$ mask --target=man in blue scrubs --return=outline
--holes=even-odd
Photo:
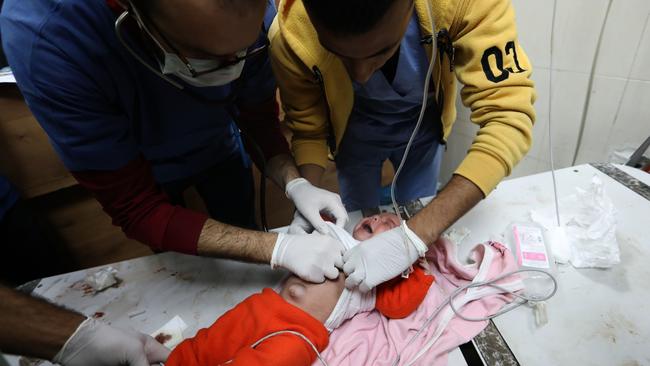
[[[368,80],[363,83],[353,80],[354,104],[336,161],[342,199],[348,211],[379,207],[381,192],[379,185],[383,162],[389,159],[394,167],[398,167],[403,157],[406,145],[420,114],[423,99],[424,85],[429,61],[421,43],[422,37],[416,12],[413,11],[405,34],[398,49],[379,71],[367,76]],[[396,190],[396,202],[405,203],[423,197],[436,195],[438,175],[442,158],[442,127],[433,98],[429,95],[428,104],[423,121],[411,148],[410,155],[415,158],[406,160]]]
[[[190,254],[238,259],[286,268],[308,281],[321,282],[328,278],[337,278],[342,264],[342,245],[323,234],[326,229],[320,212],[331,214],[339,225],[345,224],[347,215],[338,195],[316,188],[301,178],[278,127],[275,85],[268,59],[266,33],[275,14],[273,3],[262,0],[5,0],[0,19],[3,47],[26,101],[64,163],[82,185],[93,193],[113,220],[126,234],[158,250],[172,250]],[[260,147],[250,153],[255,161],[264,161],[269,177],[285,190],[301,215],[320,233],[289,235],[253,231],[253,187],[250,167],[239,136],[240,129]],[[75,354],[94,351],[85,349],[81,340],[57,359],[65,365],[88,364],[112,365],[124,360],[96,363]],[[211,217],[183,208],[182,191],[194,185],[206,204]],[[90,334],[81,329],[76,334]]]

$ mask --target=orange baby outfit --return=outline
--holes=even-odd
[[[328,333],[323,324],[302,310],[288,303],[272,290],[267,288],[260,293],[250,296],[218,319],[211,327],[199,331],[195,337],[185,341],[176,347],[165,364],[167,366],[211,366],[222,365],[232,360],[228,365],[244,365],[248,366],[259,365],[311,365],[316,359],[316,354],[307,342],[295,335],[283,334],[269,338],[253,349],[251,345],[270,333],[282,330],[291,330],[306,336],[321,353],[328,344]]]
[[[211,366],[222,365],[271,366],[275,365],[310,366],[316,359],[316,354],[306,341],[293,334],[283,334],[272,337],[262,342],[255,348],[250,348],[253,344],[265,336],[277,331],[288,330],[297,332],[308,338],[321,353],[329,342],[328,332],[322,323],[304,311],[287,302],[273,290],[266,288],[259,294],[252,295],[223,315],[209,328],[200,330],[195,337],[184,341],[173,351],[165,365],[170,366]],[[375,307],[378,311],[389,318],[402,318],[415,311],[423,300],[434,280],[433,276],[425,274],[423,268],[417,267],[408,279],[396,278],[377,287]]]

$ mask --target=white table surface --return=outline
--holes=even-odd
[[[650,365],[650,202],[636,193],[589,165],[559,170],[557,174],[560,198],[574,193],[574,186],[587,187],[594,174],[600,177],[617,210],[617,238],[621,252],[621,263],[610,269],[576,269],[567,265],[559,266],[559,291],[548,303],[549,324],[540,328],[535,327],[531,309],[523,307],[495,319],[496,325],[521,365],[612,365]],[[503,182],[495,192],[453,226],[471,228],[471,234],[463,245],[465,253],[473,244],[502,233],[510,222],[524,219],[531,208],[552,203],[553,195],[550,172]],[[650,185],[650,174],[622,166],[617,167],[645,183]]]
[[[565,266],[559,268],[559,292],[548,304],[550,324],[540,329],[534,328],[531,310],[522,308],[496,319],[495,323],[515,355],[522,365],[650,365],[650,318],[648,314],[650,299],[650,202],[590,166],[585,165],[561,170],[558,174],[560,198],[574,193],[574,186],[586,186],[594,174],[601,176],[608,194],[612,197],[618,210],[618,238],[621,249],[621,264],[610,270],[578,270]],[[103,313],[102,319],[116,326],[133,328],[145,333],[152,333],[175,315],[180,315],[189,327],[183,335],[190,338],[199,329],[210,325],[223,313],[248,296],[265,287],[273,287],[283,276],[282,272],[272,271],[267,267],[222,260],[201,258],[170,253],[166,253],[113,264],[123,282],[120,286],[95,295],[87,295],[75,285],[96,268],[43,279],[35,293],[88,315]],[[523,219],[531,209],[551,203],[553,199],[550,172],[502,182],[492,194],[453,226],[470,228],[471,234],[463,243],[460,252],[464,256],[475,244],[500,235],[510,222]],[[457,348],[450,355],[450,366],[467,365]],[[650,182],[650,175],[621,167],[645,182]],[[360,213],[351,213],[351,222],[359,221]],[[18,366],[17,358],[9,357],[9,364]],[[147,312],[134,317],[128,316],[143,310]]]
[[[265,287],[272,287],[280,281],[285,272],[273,271],[267,266],[245,264],[232,261],[210,259],[170,253],[164,253],[118,263],[112,265],[118,272],[117,276],[124,282],[119,286],[94,295],[86,294],[80,285],[87,274],[95,272],[100,267],[61,275],[42,280],[33,293],[39,295],[89,316],[102,314],[101,319],[115,326],[134,329],[149,334],[157,330],[177,314],[190,326],[183,334],[187,337],[193,336],[200,328],[208,327],[222,314],[248,296]],[[9,365],[18,366],[18,358],[8,357]],[[128,315],[146,310],[143,314],[133,317]]]
[[[99,315],[102,320],[119,327],[135,329],[146,334],[154,332],[177,314],[188,324],[188,329],[182,334],[186,337],[191,337],[200,329],[210,326],[219,316],[253,293],[259,292],[263,287],[274,287],[285,275],[285,271],[272,271],[268,266],[248,264],[225,260],[203,258],[172,253],[164,253],[121,262],[111,266],[118,270],[117,276],[122,280],[121,285],[97,294],[87,294],[82,287],[85,276],[107,266],[79,271],[43,279],[33,293],[89,316]],[[450,366],[467,366],[459,348],[450,353]],[[7,360],[11,366],[19,366],[19,357],[7,356]],[[128,316],[143,310],[147,312],[133,317]],[[41,366],[51,365],[48,361]]]

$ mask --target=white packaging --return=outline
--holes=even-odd
[[[516,250],[516,258],[519,266],[523,267],[527,267],[550,270],[549,252],[546,248],[542,229],[536,225],[524,224],[513,224],[511,227],[511,234],[513,238]]]
[[[553,250],[558,262],[563,263],[568,259],[575,268],[609,268],[620,263],[620,251],[616,236],[616,209],[613,202],[606,193],[602,181],[595,175],[589,186],[584,188],[576,187],[576,194],[561,198],[559,210],[564,231],[564,238],[553,244]],[[557,220],[554,207],[542,207],[531,212],[531,219],[552,232],[557,226]],[[563,240],[566,244],[559,245]]]
[[[520,269],[525,270],[540,270],[555,276],[557,272],[555,263],[546,238],[544,229],[540,226],[534,223],[513,223],[508,226],[506,237],[511,250]],[[537,272],[528,272],[522,274],[526,295],[531,298],[542,298],[549,293],[553,286],[553,282],[548,275]]]

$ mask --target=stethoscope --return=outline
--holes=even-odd
[[[235,124],[242,134],[246,134],[239,125],[237,115],[235,111],[235,103],[242,84],[239,80],[232,83],[231,89],[229,94],[226,98],[220,99],[209,99],[189,88],[186,88],[183,84],[164,74],[157,69],[148,62],[132,47],[124,36],[123,31],[123,24],[133,12],[136,16],[140,16],[136,8],[127,6],[121,3],[126,10],[116,19],[114,28],[117,38],[130,55],[148,70],[177,89],[183,91],[197,101],[209,106],[220,107],[225,108],[232,117]],[[260,215],[262,223],[262,230],[268,231],[266,212],[266,168],[265,164],[266,160],[261,149],[255,140],[249,137],[248,140],[255,149],[254,153],[258,154],[262,163],[260,170],[262,170],[260,188]]]

